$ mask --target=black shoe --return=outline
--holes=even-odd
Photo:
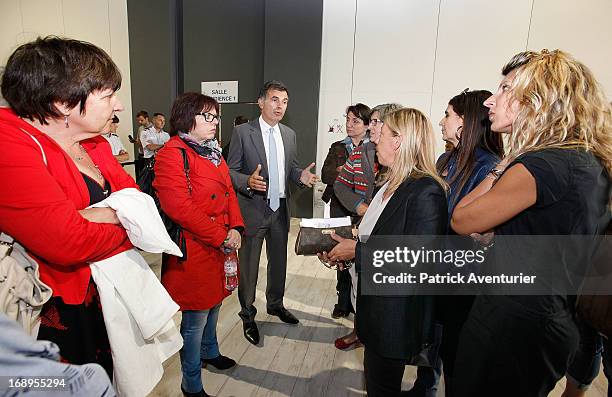
[[[225,356],[219,355],[218,357],[211,359],[203,359],[202,362],[203,366],[210,365],[214,367],[219,370],[226,370],[235,366],[236,364],[235,360]]]
[[[243,325],[243,329],[245,338],[252,344],[255,345],[259,344],[260,340],[260,337],[258,329],[256,323],[253,321],[249,322],[244,322]]]
[[[277,316],[282,322],[290,324],[298,324],[299,320],[290,312],[286,309],[284,308],[280,308],[278,309],[269,309],[268,308],[267,313],[271,315]]]
[[[186,392],[181,385],[181,390],[184,396],[191,397],[211,397],[202,389],[201,391],[194,393]]]
[[[351,311],[346,311],[341,309],[337,306],[335,306],[331,314],[332,318],[336,319],[341,318],[345,318],[349,316],[350,312]]]

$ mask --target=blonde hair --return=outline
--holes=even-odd
[[[432,125],[429,119],[419,110],[411,108],[403,108],[387,114],[383,119],[384,124],[390,129],[394,136],[402,136],[402,141],[394,162],[385,174],[380,184],[389,183],[386,192],[393,193],[408,177],[417,178],[429,176],[435,180],[446,190],[447,186],[443,179],[438,176],[435,165],[435,139]]]
[[[516,73],[510,92],[512,99],[518,101],[520,106],[509,139],[509,156],[514,159],[522,153],[551,148],[581,148],[592,153],[599,159],[609,175],[612,175],[612,109],[590,69],[570,55],[559,50],[538,52],[526,52],[515,55],[503,70],[505,75],[516,69]]]

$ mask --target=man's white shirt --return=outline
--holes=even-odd
[[[108,141],[111,147],[113,156],[114,155],[119,155],[122,151],[127,152],[120,139],[118,135],[111,133],[107,133],[109,134],[103,134],[104,138]]]
[[[265,122],[261,116],[259,118],[259,122],[262,134],[266,155],[268,170],[270,169],[269,162],[269,139],[270,129],[273,128],[273,138],[274,137],[276,146],[279,178],[279,190],[281,198],[285,198],[285,160],[284,147],[280,130],[279,123],[272,127]]]
[[[158,132],[153,126],[142,131],[140,137],[140,141],[142,145],[144,158],[151,158],[155,152],[146,148],[147,145],[151,144],[162,145],[166,143],[170,138],[169,134],[164,131]]]

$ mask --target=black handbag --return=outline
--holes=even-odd
[[[166,214],[162,211],[159,199],[152,185],[155,177],[154,169],[155,159],[153,156],[146,164],[139,176],[137,183],[140,187],[141,191],[149,195],[153,198],[160,215],[168,234],[172,240],[180,249],[183,256],[179,258],[179,262],[184,262],[187,258],[187,253],[186,242],[182,228],[179,224],[175,222]],[[189,192],[190,196],[192,192],[192,186],[190,180],[190,170],[189,163],[185,148],[180,148],[183,160],[183,166]]]
[[[148,194],[156,200],[157,198],[152,186],[153,181],[155,177],[154,171],[155,157],[148,158],[150,159],[145,159],[145,163],[143,168],[140,172],[137,179],[137,183],[141,191],[142,192]],[[159,206],[157,200],[155,204]]]

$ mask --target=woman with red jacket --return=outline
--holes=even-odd
[[[116,94],[121,82],[121,75],[115,64],[103,50],[88,43],[48,36],[20,46],[8,59],[1,83],[2,95],[11,107],[0,109],[0,225],[0,231],[8,234],[21,244],[39,264],[41,280],[52,288],[53,296],[43,307],[38,338],[56,342],[64,360],[76,364],[95,362],[102,365],[112,378],[112,359],[98,293],[88,263],[105,259],[132,247],[113,210],[109,208],[86,209],[90,205],[102,200],[112,192],[137,185],[113,157],[109,144],[101,135],[109,126],[116,112],[124,109]]]
[[[216,324],[222,300],[232,292],[226,288],[226,276],[224,270],[226,255],[240,248],[241,236],[244,226],[236,195],[232,186],[228,167],[223,159],[219,145],[215,138],[216,128],[219,123],[219,106],[215,99],[198,93],[186,93],[179,96],[173,104],[170,120],[172,137],[156,155],[154,188],[159,198],[162,210],[174,221],[182,227],[186,243],[187,259],[183,261],[173,256],[167,258],[162,269],[162,283],[176,302],[180,305],[182,313],[181,329],[184,345],[180,353],[183,378],[181,386],[183,394],[190,396],[205,396],[201,378],[201,367],[208,363],[219,369],[228,369],[235,365],[235,361],[220,354],[216,336]],[[189,166],[189,174],[185,171],[182,151],[186,154]]]

